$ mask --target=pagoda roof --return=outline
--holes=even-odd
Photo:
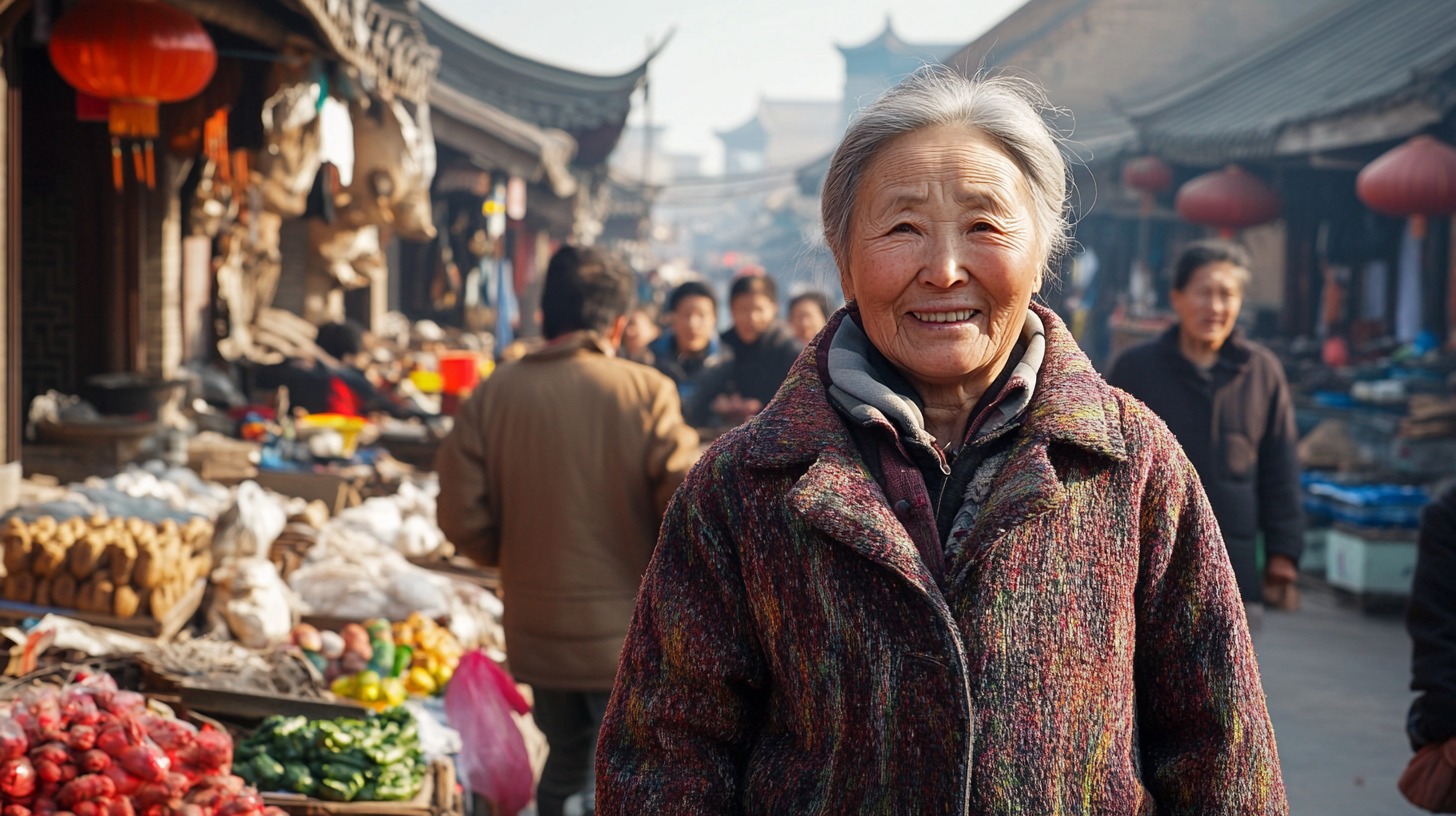
[[[661,47],[646,57],[639,65],[623,73],[612,75],[591,74],[543,62],[505,49],[455,23],[426,4],[420,2],[417,13],[427,40],[440,51],[440,66],[437,81],[455,91],[541,128],[565,131],[578,140],[577,164],[591,166],[603,163],[617,142],[631,108],[631,97],[645,82],[649,63]]]

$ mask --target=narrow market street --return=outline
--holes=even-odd
[[[1324,586],[1305,588],[1303,609],[1293,614],[1269,614],[1257,645],[1263,678],[1278,741],[1291,812],[1297,816],[1392,816],[1422,812],[1406,803],[1395,784],[1411,753],[1402,727],[1412,694],[1408,691],[1410,642],[1398,613],[1367,614],[1339,600]]]

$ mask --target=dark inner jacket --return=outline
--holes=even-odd
[[[1129,349],[1118,358],[1107,380],[1145,403],[1169,426],[1197,471],[1223,535],[1242,596],[1247,603],[1261,599],[1262,578],[1257,568],[1256,537],[1263,530],[1267,554],[1288,556],[1297,563],[1303,548],[1303,524],[1293,405],[1282,367],[1273,353],[1235,333],[1221,348],[1212,370],[1203,373],[1179,350],[1179,327],[1176,323],[1159,337]]]
[[[1406,621],[1413,643],[1411,689],[1422,694],[1411,705],[1408,730],[1414,749],[1430,743],[1441,743],[1456,736],[1456,484],[1451,484],[1422,512],[1418,540],[1418,556]]]

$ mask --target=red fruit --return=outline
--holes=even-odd
[[[119,796],[109,802],[106,816],[136,816],[135,811],[132,805],[130,798],[125,796]]]
[[[72,687],[67,692],[61,704],[61,712],[64,719],[72,725],[94,725],[99,719],[99,711],[91,690],[81,687]]]
[[[105,809],[94,801],[87,801],[75,803],[73,810],[76,816],[105,816]]]
[[[129,691],[101,691],[95,695],[97,703],[102,710],[118,717],[135,717],[146,711],[146,699],[140,694]]]
[[[113,726],[102,731],[98,736],[95,747],[114,759],[119,758],[122,752],[132,744],[125,729],[120,726]]]
[[[78,764],[82,771],[89,773],[100,773],[111,766],[111,759],[105,752],[93,748],[82,753],[78,758]]]
[[[195,736],[191,745],[179,752],[178,759],[186,766],[197,769],[219,769],[225,772],[230,768],[232,760],[233,744],[229,734],[205,725]]]
[[[37,778],[36,771],[30,760],[25,758],[20,758],[7,761],[0,765],[0,790],[11,802],[32,796],[36,792]]]
[[[33,764],[38,780],[41,784],[55,784],[60,782],[62,775],[61,766],[49,760],[43,759],[38,760],[34,760]]]
[[[101,774],[89,774],[80,777],[66,784],[61,790],[57,798],[59,803],[63,806],[72,806],[82,802],[98,799],[108,799],[114,797],[117,793],[115,785],[111,779]],[[76,807],[71,809],[76,813]]]
[[[61,776],[61,783],[67,783],[74,780],[80,775],[79,770],[76,765],[68,763],[60,766]]]
[[[67,764],[70,760],[70,752],[66,745],[60,742],[48,742],[32,750],[30,757],[33,762],[47,761],[59,765]]]
[[[0,762],[21,758],[25,755],[29,748],[29,741],[21,724],[13,719],[0,720]]]
[[[217,816],[241,816],[258,812],[263,809],[264,803],[261,797],[257,792],[250,789],[246,789],[231,800],[223,804],[217,811]]]
[[[132,796],[144,784],[142,780],[131,774],[118,764],[110,764],[102,773],[113,782],[118,794],[122,796]]]
[[[123,767],[129,772],[147,782],[160,781],[164,779],[171,768],[171,761],[163,751],[154,744],[130,745],[120,753],[119,759]]]
[[[98,734],[96,729],[93,725],[80,724],[72,726],[68,736],[68,744],[73,751],[83,752],[93,749],[96,745]]]
[[[0,811],[0,816],[32,816],[32,811],[27,807],[20,805],[8,805],[3,808],[3,811]]]
[[[142,717],[142,723],[146,730],[147,735],[157,746],[170,755],[178,753],[191,746],[194,742],[198,732],[193,726],[180,720],[152,714]]]

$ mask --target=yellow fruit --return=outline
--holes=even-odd
[[[336,695],[342,697],[351,698],[355,697],[358,689],[357,676],[353,675],[345,675],[335,679],[331,685],[331,691]]]
[[[409,693],[425,696],[433,695],[437,690],[437,685],[435,680],[428,671],[419,667],[409,669],[406,680],[406,685]]]
[[[355,698],[365,702],[374,702],[380,700],[383,695],[380,676],[376,671],[367,670],[357,674],[357,688]]]
[[[403,704],[408,697],[408,693],[405,683],[399,678],[393,677],[383,680],[381,684],[383,701],[392,707]]]
[[[454,667],[446,665],[442,665],[435,671],[431,673],[436,682],[437,688],[443,688],[450,680],[453,675]]]

